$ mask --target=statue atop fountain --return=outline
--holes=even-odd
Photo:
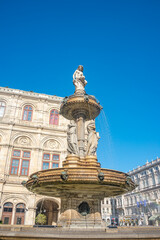
[[[74,71],[73,78],[73,83],[75,87],[75,93],[73,93],[77,95],[80,94],[84,94],[85,92],[85,87],[87,83],[86,79],[85,81],[85,76],[83,74],[83,66],[81,65],[80,64],[75,72]]]

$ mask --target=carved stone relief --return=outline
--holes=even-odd
[[[100,139],[99,134],[99,133],[95,131],[95,122],[90,122],[87,127],[88,133],[88,142],[87,147],[86,154],[89,155],[93,156],[97,154],[96,153],[99,137]]]
[[[76,129],[76,125],[74,121],[71,121],[69,125],[68,123],[67,138],[67,143],[68,145],[67,150],[69,154],[73,154],[78,155],[79,153],[78,145],[77,136]]]
[[[45,148],[54,149],[59,149],[60,148],[60,144],[55,140],[48,140],[44,145]]]
[[[22,137],[18,137],[15,141],[14,144],[16,145],[20,145],[31,146],[31,139],[29,137],[23,136]]]

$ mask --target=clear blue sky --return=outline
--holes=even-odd
[[[97,129],[100,133],[101,138],[99,142],[98,157],[103,167],[116,169],[122,171],[127,171],[145,163],[147,159],[150,161],[160,155],[160,0],[83,0],[79,1],[71,0],[0,0],[0,7],[0,86],[32,91],[60,96],[70,95],[75,91],[72,82],[72,74],[81,63],[84,67],[84,74],[88,82],[86,89],[87,93],[95,95],[102,105],[104,110],[97,120]]]

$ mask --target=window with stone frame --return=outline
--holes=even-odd
[[[10,168],[10,174],[13,175],[28,176],[29,172],[29,167],[30,163],[31,153],[30,151],[24,150],[14,149],[12,153],[11,163]]]
[[[49,124],[54,125],[58,125],[59,123],[59,114],[58,110],[54,109],[53,108],[50,112],[50,115]]]
[[[25,107],[24,105],[23,112],[22,120],[27,121],[32,121],[33,110],[31,106],[30,105],[26,105]]]
[[[3,208],[3,212],[12,212],[13,208],[13,204],[9,202],[5,203]]]
[[[45,152],[44,154],[43,152],[42,166],[42,170],[50,169],[53,168],[57,168],[59,167],[60,155],[55,153],[49,153]]]
[[[5,112],[6,105],[4,101],[0,101],[0,117],[3,117]]]
[[[21,203],[20,203],[16,205],[16,213],[24,213],[25,211],[25,204]]]

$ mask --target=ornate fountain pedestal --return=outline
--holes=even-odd
[[[38,194],[49,196],[60,197],[61,199],[61,205],[60,216],[58,220],[58,225],[64,227],[77,228],[81,227],[86,228],[100,228],[104,227],[104,223],[101,218],[101,202],[104,198],[119,195],[135,189],[135,185],[127,174],[118,171],[101,168],[97,160],[96,152],[99,136],[95,129],[95,124],[94,120],[99,114],[102,107],[100,105],[96,100],[94,96],[87,95],[84,90],[84,87],[87,83],[83,74],[83,67],[79,66],[75,72],[73,81],[76,88],[75,94],[65,98],[64,99],[61,105],[60,112],[63,116],[72,121],[68,126],[67,140],[68,142],[68,154],[62,168],[44,170],[35,173],[30,176],[30,178],[25,185],[27,189]],[[85,146],[85,128],[87,128],[88,133],[87,146]],[[88,120],[89,121],[87,127],[85,126]]]
[[[58,225],[65,227],[74,228],[101,228],[105,227],[105,226],[101,218],[101,213],[100,215],[101,207],[101,200],[93,194],[89,194],[85,193],[85,194],[81,193],[77,194],[68,194],[63,198],[61,198],[61,206],[62,204],[60,219],[59,217]]]
[[[95,228],[102,228],[104,224],[101,218],[101,201],[106,197],[114,196],[122,194],[132,190],[136,187],[127,174],[118,171],[100,168],[91,163],[86,162],[85,166],[83,161],[83,166],[78,164],[77,167],[73,166],[70,162],[63,167],[64,168],[51,169],[40,171],[32,174],[26,184],[27,189],[35,193],[48,196],[61,197],[61,202],[60,217],[58,221],[59,226],[74,228],[74,227]],[[73,161],[75,156],[72,156]]]

